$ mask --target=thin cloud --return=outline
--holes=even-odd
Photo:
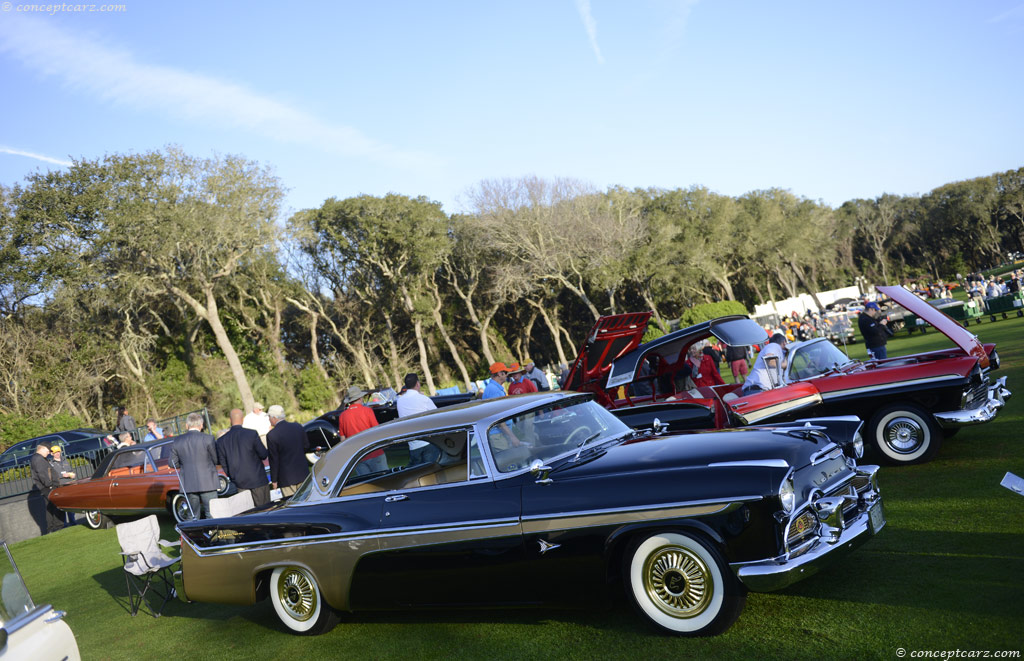
[[[8,154],[30,158],[44,162],[67,167],[73,164],[69,161],[63,160],[22,150],[4,146],[0,146],[0,153]]]
[[[131,54],[56,28],[51,22],[38,21],[30,16],[0,22],[0,53],[15,57],[27,68],[62,81],[66,86],[92,95],[112,104],[167,114],[177,118],[247,129],[281,141],[304,144],[347,156],[359,157],[384,165],[406,169],[427,169],[437,167],[436,159],[426,154],[402,150],[369,137],[352,127],[326,122],[304,111],[234,83],[174,68],[137,62]]]
[[[582,20],[592,49],[599,64],[603,64],[604,60],[597,41],[597,27],[596,22],[591,12],[590,0],[576,0],[576,6]]]
[[[991,23],[997,23],[1009,19],[1024,18],[1024,4],[1021,4],[991,18],[986,22]]]

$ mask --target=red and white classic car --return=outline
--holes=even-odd
[[[723,317],[673,332],[642,344],[651,312],[602,316],[591,331],[566,379],[565,388],[596,393],[598,401],[633,427],[651,426],[656,418],[670,429],[710,429],[824,416],[855,415],[866,421],[865,437],[883,461],[892,464],[923,463],[934,457],[944,437],[952,436],[960,427],[991,421],[1010,395],[1004,376],[992,382],[989,373],[1000,365],[994,343],[985,345],[960,324],[902,287],[878,287],[878,290],[932,325],[952,341],[954,348],[881,360],[854,361],[824,338],[791,344],[787,349],[787,366],[783,382],[777,388],[744,396],[736,383],[684,390],[679,376],[689,346],[714,336],[728,345],[747,346],[767,342],[767,334],[756,322],[742,315]]]

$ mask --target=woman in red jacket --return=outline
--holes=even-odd
[[[724,381],[720,375],[711,356],[703,353],[704,342],[697,342],[689,347],[686,364],[690,371],[689,376],[696,387],[722,385]]]

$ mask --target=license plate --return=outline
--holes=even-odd
[[[883,507],[881,502],[878,502],[873,505],[869,511],[869,524],[873,534],[878,532],[886,524]]]

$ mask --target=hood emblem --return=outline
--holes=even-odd
[[[546,541],[542,539],[538,540],[539,546],[539,550],[542,555],[551,550],[559,548],[562,545],[558,544],[553,544]]]

